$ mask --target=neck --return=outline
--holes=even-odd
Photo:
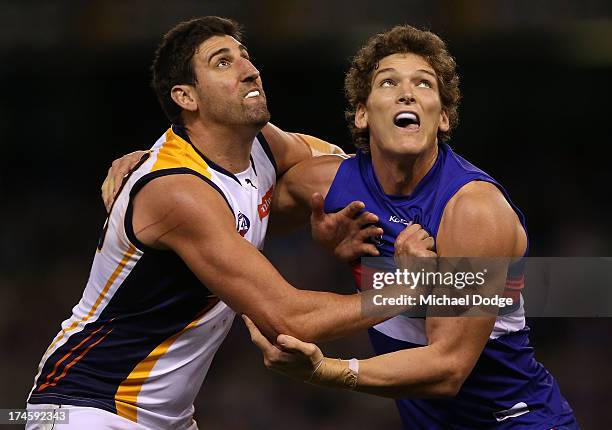
[[[398,156],[397,154],[386,153],[376,146],[371,146],[372,163],[376,177],[385,193],[391,195],[409,195],[413,193],[419,183],[434,165],[438,154],[438,146],[437,143],[419,154]]]
[[[232,173],[238,173],[247,169],[250,164],[250,154],[253,140],[259,132],[261,128],[251,127],[233,127],[223,126],[216,124],[205,124],[200,121],[187,122],[185,127],[193,145],[210,160]]]

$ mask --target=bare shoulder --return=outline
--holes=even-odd
[[[449,201],[444,211],[437,237],[437,246],[439,254],[470,256],[522,256],[526,247],[526,235],[518,217],[516,213],[503,194],[494,184],[482,181],[473,181],[462,187]]]
[[[344,152],[338,147],[319,138],[303,134],[284,131],[273,124],[269,123],[261,130],[269,144],[275,158],[279,174],[282,174],[299,163],[307,160],[313,157],[329,154],[344,155]]]
[[[156,248],[165,249],[169,247],[164,239],[170,232],[187,235],[205,233],[205,228],[213,223],[200,221],[214,219],[214,225],[218,228],[225,226],[233,230],[233,216],[229,207],[220,193],[196,175],[182,174],[162,176],[154,179],[149,182],[135,195],[133,203],[134,208],[132,221],[135,235],[142,243]]]
[[[273,124],[269,123],[261,130],[268,143],[276,161],[278,174],[282,174],[289,169],[301,161],[311,157],[311,152],[307,145],[299,139],[292,133],[286,132]]]
[[[325,197],[329,190],[340,165],[345,158],[338,155],[325,155],[317,157],[310,158],[297,164],[286,172],[281,181],[291,194],[298,195],[306,201],[309,201],[310,197],[313,193],[320,193]]]

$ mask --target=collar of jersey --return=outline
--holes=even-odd
[[[172,124],[171,128],[174,133],[179,137],[192,146],[198,155],[206,162],[208,166],[214,170],[235,180],[238,184],[242,185],[239,179],[235,175],[214,162],[204,155],[191,141],[188,135],[187,130],[183,126],[176,124]]]
[[[432,183],[438,175],[438,172],[443,164],[443,159],[445,155],[445,148],[443,144],[438,145],[438,154],[435,163],[417,185],[413,193],[409,195],[399,194],[386,194],[379,182],[374,171],[372,162],[371,155],[359,151],[360,161],[365,165],[365,169],[369,182],[374,185],[378,193],[386,199],[395,203],[396,204],[403,204],[414,203],[423,194],[423,190],[430,188],[430,183]]]

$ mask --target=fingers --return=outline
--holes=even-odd
[[[354,201],[338,212],[338,213],[349,218],[354,218],[365,208],[365,204],[363,202],[359,201]]]
[[[351,238],[344,241],[342,245],[337,248],[335,253],[338,258],[347,261],[352,261],[365,255],[377,256],[381,255],[376,246],[368,241],[384,233],[383,229],[374,225],[371,225],[352,234]]]
[[[422,229],[422,225],[415,223],[413,223],[409,225],[401,232],[400,231],[400,235],[409,236],[417,232]]]
[[[410,240],[416,239],[417,240],[424,240],[431,236],[429,234],[420,224],[411,224],[405,228],[398,236],[396,240],[400,242],[404,240],[408,240],[410,237]]]
[[[379,219],[378,216],[370,212],[366,212],[361,213],[357,218],[356,221],[358,226],[361,228],[369,224],[373,224],[377,223]]]
[[[324,200],[323,196],[319,193],[314,193],[311,197],[311,205],[312,217],[317,220],[319,220],[325,216],[324,207]]]
[[[104,181],[101,188],[103,202],[108,213],[109,212],[112,204],[113,196],[112,190],[114,186],[113,183],[114,183],[113,179],[109,176],[107,176]]]
[[[249,317],[243,314],[242,317],[248,330],[250,334],[252,342],[263,352],[266,353],[274,347],[268,340],[260,331],[257,327],[252,321]]]
[[[367,254],[373,256],[379,256],[381,252],[377,249],[375,245],[371,244],[363,244],[361,247],[361,254]]]
[[[362,242],[367,240],[372,239],[383,234],[384,230],[382,228],[375,226],[369,226],[359,231],[359,232],[356,237],[357,239],[358,240]]]
[[[312,363],[317,363],[323,359],[323,354],[319,347],[316,344],[304,342],[292,336],[282,334],[277,337],[277,344],[279,345],[283,352],[293,354],[301,354],[309,358]]]
[[[317,348],[315,344],[304,342],[292,336],[282,334],[277,336],[277,342],[284,352],[301,353],[307,356],[311,356],[315,353]]]

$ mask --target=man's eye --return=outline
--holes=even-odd
[[[391,87],[395,85],[395,83],[393,80],[389,79],[384,79],[386,80],[381,81],[379,85],[381,86],[379,87]]]
[[[423,88],[432,88],[432,83],[427,80],[421,80],[417,86]]]
[[[229,61],[225,59],[222,59],[218,61],[217,66],[218,67],[222,68],[226,67],[230,65],[230,63]]]

